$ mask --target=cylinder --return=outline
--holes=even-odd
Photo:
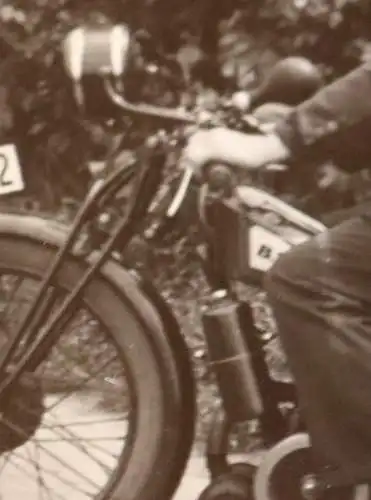
[[[227,296],[221,298],[216,298],[202,310],[202,319],[205,336],[208,347],[209,363],[216,376],[224,406],[229,418],[233,422],[242,422],[256,417],[262,413],[262,403],[251,361],[251,357],[239,323],[238,312],[239,303]]]

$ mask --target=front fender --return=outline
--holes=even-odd
[[[60,247],[65,243],[69,229],[67,225],[51,220],[36,216],[21,215],[13,214],[0,214],[0,236],[4,235],[9,236],[28,239],[41,244],[56,248]],[[123,296],[129,303],[133,305],[135,310],[150,330],[157,330],[161,329],[161,320],[160,316],[141,292],[134,277],[114,260],[109,260],[102,268],[100,272]],[[94,262],[94,256],[92,256],[90,261]]]
[[[180,330],[179,325],[171,311],[156,289],[149,283],[140,278],[136,279],[116,261],[110,260],[105,263],[100,272],[103,276],[120,294],[124,303],[128,305],[145,327],[145,331],[149,334],[156,349],[165,348],[165,352],[171,349],[177,369],[183,403],[183,410],[185,418],[184,425],[188,426],[187,440],[193,439],[195,411],[195,385],[188,351]],[[4,235],[13,237],[30,239],[41,244],[56,248],[60,247],[65,243],[69,229],[65,224],[35,216],[12,214],[0,214],[0,237]]]

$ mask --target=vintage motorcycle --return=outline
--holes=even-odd
[[[15,477],[6,473],[12,461],[19,467],[24,485],[29,475],[47,494],[65,498],[72,491],[88,498],[138,500],[171,499],[184,472],[194,438],[195,416],[195,384],[188,350],[175,317],[152,283],[123,264],[125,250],[136,234],[143,233],[150,244],[170,227],[174,228],[194,181],[191,169],[183,172],[175,189],[162,185],[170,149],[185,140],[180,130],[189,126],[211,126],[216,123],[189,111],[130,102],[125,98],[125,72],[130,60],[134,37],[125,25],[75,29],[66,39],[63,56],[77,95],[81,97],[81,79],[88,74],[99,75],[111,102],[125,116],[150,120],[152,131],[131,160],[114,169],[109,157],[105,175],[93,184],[71,227],[34,216],[6,214],[0,215],[1,329],[4,333],[0,366],[1,442],[3,495],[14,498]],[[207,457],[212,480],[202,499],[246,500],[251,497],[261,500],[276,497],[276,488],[289,483],[297,495],[314,494],[328,484],[315,477],[309,461],[310,442],[300,418],[294,419],[286,407],[297,408],[293,381],[276,381],[270,375],[264,351],[266,341],[255,325],[251,304],[239,296],[237,282],[261,284],[263,276],[281,253],[326,229],[324,225],[269,193],[252,185],[241,185],[227,165],[210,165],[201,186],[196,184],[199,217],[203,238],[198,250],[210,288],[209,297],[200,305],[210,367],[216,378],[223,406],[217,407],[209,438]],[[69,389],[76,391],[80,402],[100,392],[117,406],[113,425],[120,435],[89,436],[90,427],[110,420],[101,416],[71,423],[70,412],[56,414],[59,404],[70,397]],[[227,442],[231,425],[258,418],[267,453],[260,466],[228,463]],[[14,147],[5,145],[0,151],[3,159],[2,192],[19,191],[24,187]],[[131,182],[130,197],[108,232],[102,230],[102,214],[120,202],[120,193]],[[5,304],[20,293],[22,304],[7,317]],[[63,371],[57,391],[51,389],[57,378],[52,361]],[[74,444],[74,450],[53,448],[53,443],[63,441]],[[85,467],[79,459],[71,465],[77,451],[90,459]],[[102,446],[107,440],[115,441],[114,452]],[[45,456],[30,471],[34,455]],[[72,338],[64,336],[65,327],[73,325]],[[169,199],[159,217],[157,208]],[[19,293],[21,279],[29,280]],[[22,452],[32,442],[35,450]],[[156,214],[146,227],[147,215]],[[41,467],[46,471],[46,479],[41,476]],[[57,467],[64,465],[66,476]],[[84,427],[83,435],[75,429]]]

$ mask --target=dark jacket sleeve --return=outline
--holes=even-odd
[[[276,129],[278,135],[292,153],[294,157],[303,155],[335,159],[346,163],[345,168],[350,171],[364,167],[357,164],[367,162],[371,166],[371,63],[360,66],[352,72],[320,90],[315,96],[298,106],[283,120],[279,123]]]

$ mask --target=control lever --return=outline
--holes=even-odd
[[[193,171],[192,167],[186,167],[183,174],[182,178],[176,193],[167,211],[166,215],[170,218],[174,217],[177,213],[183,202],[187,194],[193,175]]]
[[[222,189],[227,192],[231,191],[233,183],[233,176],[229,166],[219,164],[210,166],[206,173],[207,183],[211,191],[219,191]],[[166,214],[168,218],[174,217],[177,213],[183,202],[187,194],[193,175],[193,171],[192,167],[186,167],[178,188]]]

